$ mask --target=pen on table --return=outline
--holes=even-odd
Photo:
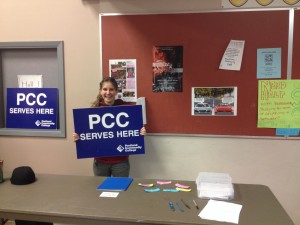
[[[196,208],[199,209],[199,208],[195,200],[193,200],[193,202]]]
[[[175,211],[175,209],[172,202],[170,200],[169,205],[171,210],[174,211]]]
[[[181,212],[184,212],[184,210],[179,203],[180,202],[176,202],[176,203],[178,207]]]
[[[182,198],[181,201],[189,210],[190,208],[190,207]]]

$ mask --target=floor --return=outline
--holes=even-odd
[[[7,225],[15,225],[14,221],[8,221],[4,224]]]

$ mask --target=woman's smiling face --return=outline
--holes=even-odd
[[[115,97],[117,94],[117,90],[111,82],[104,82],[102,87],[100,91],[100,93],[103,98],[105,104],[109,105],[113,105],[115,101]]]

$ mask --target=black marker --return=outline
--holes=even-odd
[[[193,202],[196,208],[199,210],[199,208],[195,200],[193,200]]]
[[[181,201],[189,210],[190,208],[190,207],[182,198]]]

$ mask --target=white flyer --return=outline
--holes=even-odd
[[[242,60],[245,42],[244,40],[231,40],[229,44],[226,49],[219,67],[219,69],[228,70],[234,70],[239,71],[241,67]]]

